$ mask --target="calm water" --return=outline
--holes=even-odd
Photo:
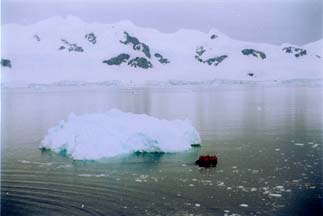
[[[126,89],[108,88],[76,89],[66,88],[42,90],[6,90],[2,92],[2,109],[1,206],[1,215],[185,215],[322,215],[322,138],[323,134],[322,101],[323,90],[319,87],[290,86],[282,87],[257,87],[245,86],[235,87],[221,86],[213,88],[192,88],[178,89],[146,88]],[[189,118],[200,132],[202,139],[202,147],[178,154],[157,154],[132,155],[96,161],[74,161],[69,158],[49,152],[41,152],[38,147],[48,128],[67,117],[70,112],[78,114],[103,111],[113,108],[136,113],[144,113],[161,118],[171,119],[178,118]],[[202,169],[195,166],[194,161],[202,154],[215,154],[220,158],[217,168]]]

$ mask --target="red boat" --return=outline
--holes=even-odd
[[[205,156],[200,156],[198,160],[194,163],[197,165],[201,167],[215,167],[217,164],[218,159],[216,155],[211,155],[213,156],[207,155],[203,155]]]

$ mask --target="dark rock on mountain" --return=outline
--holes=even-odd
[[[113,57],[108,60],[104,60],[103,63],[105,63],[109,65],[122,65],[120,64],[125,63],[129,60],[130,56],[130,55],[123,53],[115,57]]]
[[[157,53],[154,54],[154,55],[158,60],[161,64],[167,64],[171,62],[166,58],[164,58],[161,54]]]
[[[151,58],[150,50],[149,46],[145,44],[140,42],[136,37],[131,36],[126,32],[124,32],[124,33],[126,37],[125,41],[121,41],[120,39],[120,43],[122,43],[126,45],[128,44],[132,45],[133,49],[136,50],[142,51],[145,55],[146,57]]]
[[[319,55],[314,55],[318,58],[321,58],[321,56]]]
[[[307,55],[307,53],[306,49],[304,49],[296,47],[288,46],[290,47],[286,47],[282,49],[285,53],[294,54],[295,57],[300,57],[306,55]]]
[[[77,45],[78,44],[72,44],[67,41],[68,40],[62,39],[60,40],[62,41],[64,45],[60,46],[59,49],[59,50],[63,50],[67,49],[70,53],[72,51],[79,52],[84,52],[83,48],[82,47]]]
[[[244,49],[241,51],[243,55],[247,55],[247,56],[251,55],[258,58],[265,59],[266,57],[265,53],[264,53],[260,51],[258,51],[254,49]]]
[[[250,72],[249,71],[248,76],[252,77],[253,75],[254,77],[254,73]]]
[[[210,37],[210,39],[216,39],[218,36],[214,34],[213,33]]]
[[[205,52],[206,51],[203,46],[196,48],[196,51],[195,60],[196,58],[199,62],[203,63],[207,63],[209,65],[213,65],[217,66],[219,64],[225,59],[229,56],[225,55],[217,56],[211,58],[205,59],[201,58],[202,56]]]
[[[199,56],[203,55],[206,50],[205,50],[203,46],[199,47],[196,49],[196,54]]]
[[[96,35],[92,32],[87,34],[86,33],[85,37],[90,43],[95,44],[96,44],[97,40],[96,39]]]
[[[152,63],[150,61],[143,57],[134,57],[136,58],[132,59],[128,62],[128,66],[129,65],[133,67],[139,67],[145,69],[152,68]]]
[[[206,64],[210,65],[214,64],[216,66],[221,63],[224,59],[228,57],[227,55],[220,55],[222,56],[218,56],[210,58],[206,60],[205,59],[203,63],[208,63]]]
[[[12,68],[10,67],[12,67],[11,62],[9,59],[3,59],[2,57],[1,62],[1,66],[6,67]]]
[[[40,42],[41,39],[40,38],[36,33],[33,37],[37,42]]]

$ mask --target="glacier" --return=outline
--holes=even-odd
[[[66,121],[61,121],[56,125],[48,130],[48,133],[42,141],[40,147],[46,149],[59,153],[63,152],[74,159],[79,160],[95,160],[119,155],[128,154],[135,152],[161,152],[170,153],[188,150],[191,148],[191,144],[202,143],[199,134],[189,120],[170,120],[160,119],[143,114],[136,114],[123,112],[115,109],[102,113],[85,114],[77,116],[71,113]]]
[[[2,26],[1,82],[7,85],[16,83],[21,84],[48,84],[66,82],[94,83],[99,82],[119,81],[124,84],[134,84],[143,85],[147,83],[176,81],[191,82],[206,82],[215,80],[269,81],[322,79],[323,57],[322,53],[323,39],[301,46],[286,43],[279,45],[241,41],[231,38],[215,29],[211,29],[208,33],[187,29],[182,29],[172,33],[163,33],[153,29],[139,27],[128,21],[123,21],[111,24],[93,23],[86,22],[76,17],[69,16],[65,17],[53,17],[34,24],[27,25],[7,24]]]

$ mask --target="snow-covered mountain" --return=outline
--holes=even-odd
[[[49,83],[64,81],[79,81],[92,82],[114,80],[143,83],[150,80],[158,81],[175,80],[181,80],[198,81],[220,79],[261,81],[266,80],[308,79],[321,79],[323,57],[321,48],[323,44],[322,40],[300,47],[292,44],[283,44],[279,46],[239,41],[232,39],[216,30],[212,30],[208,33],[192,30],[180,30],[174,33],[162,33],[156,30],[138,27],[128,21],[119,22],[114,24],[87,23],[75,17],[70,16],[66,18],[58,17],[51,18],[32,25],[24,26],[13,24],[2,25],[2,49],[1,70],[2,82]]]

